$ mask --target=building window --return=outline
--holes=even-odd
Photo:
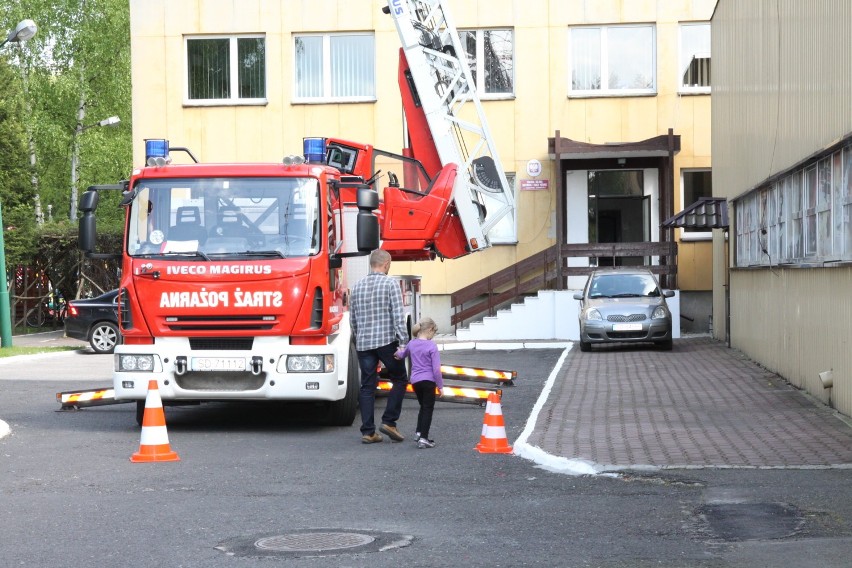
[[[805,170],[804,177],[804,231],[805,235],[804,242],[805,243],[804,250],[806,257],[813,257],[816,253],[816,249],[817,235],[816,230],[817,226],[816,207],[817,185],[817,175],[816,166],[812,166]]]
[[[192,104],[262,104],[266,102],[265,38],[261,36],[246,36],[214,37],[206,36],[202,38],[188,36],[185,40],[187,59],[187,103]]]
[[[680,45],[678,74],[679,88],[681,92],[702,93],[710,93],[711,80],[711,39],[709,23],[692,23],[680,25]]]
[[[354,34],[329,34],[303,35],[295,37],[295,64],[294,97],[296,102],[359,102],[375,100],[375,58],[374,35],[365,33]]]
[[[492,29],[490,30],[476,30],[460,31],[459,35],[467,56],[477,92],[481,98],[491,98],[491,96],[510,95],[514,94],[514,46],[512,29]]]
[[[817,264],[841,261],[852,261],[852,145],[805,165],[768,187],[751,193],[735,202],[737,251],[736,266],[753,266],[781,264]]]
[[[711,170],[682,170],[681,174],[682,178],[682,208],[684,209],[690,206],[696,202],[702,197],[712,197],[712,175]],[[712,238],[712,233],[705,230],[694,228],[683,228],[682,238],[688,239],[708,239]]]
[[[656,93],[655,28],[650,25],[630,25],[626,26],[578,27],[570,29],[570,74],[571,80],[570,94],[584,96],[643,94],[652,94]]]
[[[512,210],[505,215],[489,230],[488,235],[491,244],[517,244],[517,202],[515,202]],[[514,172],[505,172],[512,199],[518,194],[515,187],[516,179],[516,175]],[[503,203],[489,198],[486,193],[482,193],[484,203],[486,210],[496,210]]]
[[[836,221],[835,225],[837,229],[835,242],[842,258],[852,258],[852,147],[848,147],[843,150],[842,155],[837,157],[838,164],[835,169],[837,173],[837,182],[835,186],[836,194],[834,212]]]

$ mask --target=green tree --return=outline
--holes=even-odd
[[[4,238],[7,257],[7,266],[12,266],[31,257],[38,241],[34,237],[35,227],[35,219],[32,213],[32,191],[27,164],[27,151],[22,102],[19,92],[21,88],[21,81],[16,69],[10,66],[5,57],[0,56],[0,84],[4,87],[0,92],[0,202],[2,206]]]
[[[131,125],[129,3],[123,0],[13,0],[9,5],[0,9],[0,17],[5,29],[11,29],[19,19],[32,18],[39,27],[38,33],[17,52],[15,60],[24,88],[18,90],[28,114],[26,124],[32,137],[35,157],[34,179],[45,216],[58,222],[76,224],[76,219],[69,219],[71,204],[71,159],[75,130],[92,125],[110,116],[119,116],[122,122],[115,128],[91,127],[78,134],[79,193],[91,184],[112,183],[127,177],[132,166]],[[104,229],[121,227],[123,210],[113,205],[121,197],[115,192],[103,196],[99,225]],[[28,167],[29,159],[25,155],[24,164]]]

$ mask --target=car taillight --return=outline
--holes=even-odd
[[[69,316],[74,317],[78,316],[78,309],[73,304],[69,304],[68,309],[68,314]]]

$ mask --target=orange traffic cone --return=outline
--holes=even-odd
[[[496,392],[491,392],[489,396],[486,407],[480,443],[475,448],[481,453],[512,453],[512,448],[508,443],[506,435],[504,422],[501,408],[500,397]]]
[[[150,380],[145,405],[142,427],[140,449],[129,458],[131,462],[145,462],[180,461],[177,453],[171,450],[166,429],[165,418],[161,398],[159,394],[157,380]]]

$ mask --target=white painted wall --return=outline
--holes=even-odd
[[[579,340],[579,302],[573,298],[574,293],[581,290],[568,290],[566,291],[540,291],[537,296],[530,297],[522,304],[514,304],[511,309],[502,310],[494,317],[487,317],[465,329],[459,329],[456,334],[458,340],[507,340],[561,339],[575,341]],[[666,300],[672,315],[672,336],[676,339],[681,337],[680,314],[680,292],[675,290],[675,296]]]

